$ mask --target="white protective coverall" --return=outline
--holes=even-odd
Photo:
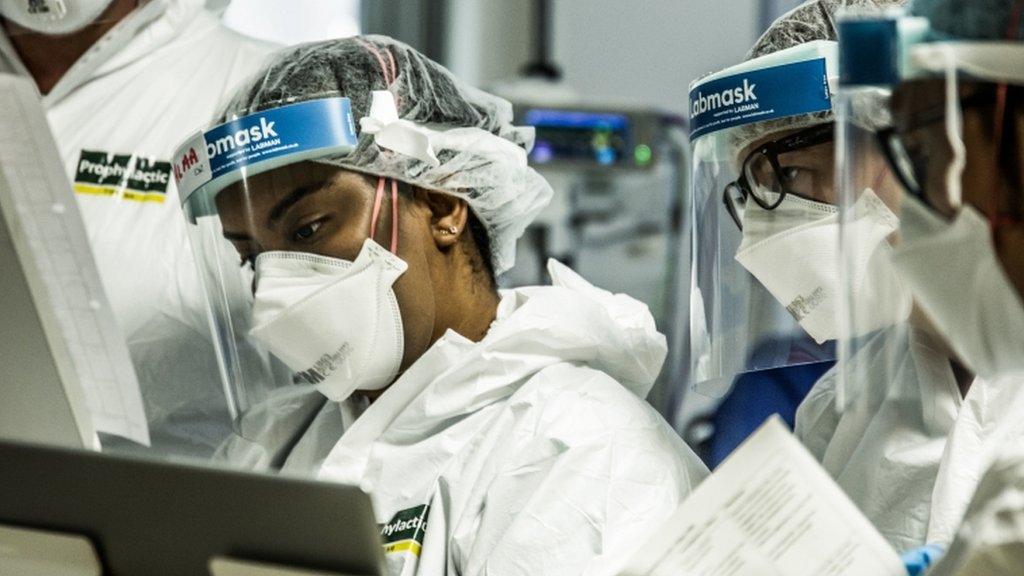
[[[154,445],[172,453],[209,454],[231,430],[197,273],[171,171],[173,147],[213,118],[217,107],[238,81],[254,73],[273,47],[241,36],[225,28],[204,6],[204,0],[150,0],[120,22],[79,59],[42,101],[75,192],[104,287],[128,344],[139,377]],[[7,37],[0,35],[0,71],[28,74]]]
[[[534,575],[615,574],[617,570],[707,474],[706,467],[644,399],[664,361],[667,346],[645,304],[595,288],[563,266],[550,264],[554,285],[503,291],[495,322],[482,342],[474,343],[450,330],[351,423],[322,463],[320,478],[363,486],[373,497],[391,575]],[[299,461],[310,457],[302,445],[323,446],[332,427],[313,424],[294,452]]]
[[[994,455],[993,461],[981,479],[967,509],[955,538],[941,562],[927,573],[931,576],[1001,576],[1021,573],[1024,566],[1024,442],[1021,436],[1005,437],[1006,441]],[[1024,406],[1016,402],[1017,415]]]
[[[797,410],[796,434],[893,547],[900,552],[925,544],[933,507],[944,507],[945,503],[932,497],[948,437],[960,413],[962,400],[949,360],[935,340],[921,330],[879,332],[852,360],[857,366],[848,370],[857,375],[857,389],[850,389],[851,403],[841,412],[836,405],[838,375],[836,367],[825,374],[815,385]]]
[[[1010,375],[990,380],[976,378],[966,396],[960,414],[948,439],[933,493],[934,504],[926,541],[930,543],[949,544],[954,538],[972,498],[989,466],[999,459],[1004,458],[1017,447],[1024,446],[1024,375]],[[1024,515],[1018,518],[1018,546],[1024,549]],[[1018,491],[1024,485],[1024,478],[1015,480]],[[1016,513],[1024,513],[1024,500]],[[1016,469],[1022,469],[1019,461]]]

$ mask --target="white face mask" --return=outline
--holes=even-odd
[[[942,333],[959,358],[979,376],[988,379],[1024,370],[1024,304],[1002,269],[992,242],[988,222],[972,206],[964,206],[953,222],[946,222],[916,200],[905,203],[903,224],[904,243],[894,250],[894,264],[921,307]]]
[[[251,335],[295,372],[292,382],[315,384],[322,393],[332,400],[341,402],[357,390],[379,390],[390,384],[398,373],[404,350],[403,326],[393,284],[407,269],[406,262],[368,238],[354,262],[300,252],[266,252],[257,257],[255,265],[257,283]]]
[[[0,15],[25,28],[48,35],[62,35],[77,32],[96,20],[114,0],[0,0]]]
[[[837,207],[789,195],[773,210],[766,210],[749,201],[743,216],[743,239],[735,257],[793,316],[818,344],[838,338],[837,303],[842,294],[840,290],[840,228]],[[853,329],[859,335],[900,322],[910,316],[911,300],[892,270],[886,239],[898,226],[898,219],[871,189],[866,189],[853,207],[853,216],[847,224],[847,237],[858,250],[849,252],[853,259],[850,266],[851,295],[857,320]]]

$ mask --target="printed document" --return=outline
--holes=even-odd
[[[652,535],[645,547],[628,563],[621,576],[904,576],[906,570],[895,552],[871,524],[777,417],[773,417],[745,442],[680,505],[673,517]]]

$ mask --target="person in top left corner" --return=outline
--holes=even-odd
[[[74,189],[106,293],[128,344],[140,383],[155,450],[165,454],[207,456],[232,429],[209,334],[199,284],[172,175],[171,146],[209,116],[235,83],[252,73],[274,47],[228,30],[201,0],[0,0],[0,72],[31,77],[37,86],[63,162]],[[192,423],[207,431],[206,439],[179,433],[180,427]],[[104,437],[104,448],[117,444],[133,449],[117,439]]]

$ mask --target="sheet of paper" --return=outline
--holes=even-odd
[[[46,294],[35,294],[36,301],[51,308],[71,356],[75,371],[80,379],[95,429],[149,445],[149,431],[139,387],[126,345],[103,289],[76,202],[34,86],[24,78],[0,74],[0,125],[4,128],[0,142],[0,169],[10,188],[10,200],[15,206],[4,206],[5,212],[12,209],[20,224],[12,233],[20,233],[29,253],[20,256],[33,258]]]
[[[672,517],[630,561],[621,576],[903,576],[906,572],[900,560],[884,539],[776,416],[769,420],[692,493]]]
[[[20,576],[102,576],[103,571],[95,548],[87,537],[70,533],[66,534],[4,525],[0,524],[0,564],[3,568],[3,574],[16,574]]]
[[[228,558],[217,557],[210,560],[210,576],[371,576],[366,574],[358,575],[349,573],[343,574],[335,572],[327,572],[307,570],[254,562],[236,560]]]

